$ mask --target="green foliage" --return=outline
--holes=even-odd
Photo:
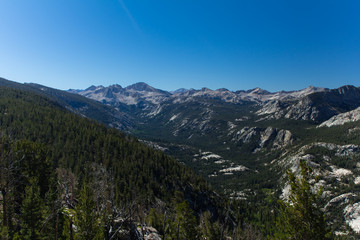
[[[190,207],[185,208],[192,214],[175,215],[171,201],[176,191],[182,192],[182,198],[186,190],[186,197],[195,204],[194,210],[199,211],[200,208],[217,208],[217,201],[204,180],[194,174],[191,170],[159,151],[155,151],[142,144],[135,138],[115,130],[68,112],[57,104],[43,97],[26,92],[0,87],[0,132],[1,162],[0,189],[3,199],[1,209],[1,232],[8,238],[31,236],[30,232],[39,233],[39,238],[54,239],[100,239],[104,237],[103,230],[112,229],[111,236],[117,235],[114,231],[123,227],[131,227],[134,221],[141,220],[141,214],[152,208],[159,199],[165,203],[165,208],[174,213],[168,216],[161,214],[159,218],[163,220],[163,234],[169,234],[176,216],[185,238],[195,239],[193,235],[197,227],[196,219]],[[40,229],[29,225],[26,214],[22,219],[23,211],[27,211],[31,205],[41,210],[42,215],[37,215],[34,224],[42,224]],[[77,193],[78,182],[82,182],[81,193]],[[122,216],[126,220],[122,227],[118,222]],[[31,179],[38,179],[37,184],[30,184]],[[28,194],[34,194],[33,203],[29,199]],[[69,174],[61,173],[64,168]],[[193,233],[187,230],[194,229]],[[23,222],[19,227],[18,222]],[[201,198],[197,199],[200,193]]]
[[[161,232],[159,233],[163,235],[162,228],[163,230],[163,227],[164,215],[160,213],[154,208],[151,208],[148,217],[148,222],[150,226],[152,226],[159,231]]]
[[[291,189],[289,200],[290,202],[280,201],[281,207],[280,215],[277,222],[277,231],[275,234],[275,239],[288,239],[311,240],[321,240],[330,238],[330,233],[327,228],[324,214],[321,209],[321,189],[315,193],[313,192],[314,184],[310,182],[310,178],[311,168],[307,166],[305,162],[301,161],[300,163],[301,171],[301,177],[296,177],[294,173],[288,171],[288,176]]]
[[[199,230],[197,227],[197,222],[196,218],[193,213],[192,209],[190,208],[189,204],[186,200],[182,202],[177,204],[175,208],[176,212],[176,216],[174,226],[175,224],[175,233],[176,239],[181,240],[194,240],[199,239]]]
[[[3,235],[10,238],[15,237],[19,237],[22,239],[42,239],[44,235],[42,231],[45,226],[46,207],[44,201],[45,195],[49,190],[49,183],[50,175],[54,174],[46,157],[44,148],[38,144],[25,140],[13,141],[6,137],[0,138],[1,149],[0,166],[0,189],[2,196],[2,203],[1,207],[2,211],[2,227]],[[20,221],[21,231],[16,227]]]
[[[94,163],[104,166],[106,170],[114,176],[116,197],[119,201],[132,202],[132,192],[143,193],[145,200],[149,203],[154,201],[155,197],[167,200],[171,199],[173,191],[181,189],[185,182],[191,182],[195,190],[208,189],[207,185],[203,179],[197,176],[189,169],[181,165],[175,160],[158,151],[153,150],[139,143],[137,139],[126,135],[118,131],[93,122],[65,111],[55,104],[41,97],[24,92],[0,88],[1,97],[0,106],[7,114],[0,114],[1,129],[6,135],[10,135],[20,139],[26,139],[46,145],[48,149],[49,162],[53,164],[54,168],[59,167],[69,168],[77,175],[83,174],[84,167],[90,163]],[[28,169],[36,174],[37,169],[41,169],[42,165],[37,165],[37,153],[33,153],[28,161],[40,167],[38,168]],[[41,188],[42,196],[47,190]],[[39,177],[46,180],[44,176]]]
[[[203,214],[201,218],[201,224],[202,238],[205,239],[214,240],[218,240],[223,239],[222,236],[222,232],[221,227],[219,222],[217,221],[213,223],[211,220],[211,215],[208,211],[204,213]]]
[[[43,232],[44,221],[46,217],[45,214],[45,206],[43,200],[40,196],[40,189],[37,178],[31,178],[29,183],[30,185],[25,188],[25,195],[22,203],[21,210],[20,220],[21,224],[21,230],[19,236],[20,239],[27,240],[34,240],[47,239],[45,236],[45,232]]]
[[[74,223],[76,227],[76,231],[75,238],[77,240],[91,240],[102,239],[104,238],[103,234],[103,230],[101,226],[101,221],[99,214],[95,208],[95,203],[93,199],[93,194],[86,182],[84,182],[81,190],[80,195],[79,201],[75,208]]]

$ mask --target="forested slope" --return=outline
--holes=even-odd
[[[111,107],[105,105],[96,101],[78,95],[36,84],[31,83],[27,84],[22,84],[4,79],[0,77],[0,86],[5,87],[9,87],[13,89],[16,89],[39,95],[51,100],[66,109],[78,115],[84,116],[97,121],[105,124],[112,127],[123,130],[128,130],[133,128],[135,123],[131,116],[129,116],[129,109],[125,106],[119,106],[119,111]]]
[[[138,142],[136,138],[130,136],[69,112],[57,103],[46,98],[32,93],[1,86],[0,91],[1,154],[1,176],[2,224],[1,228],[3,236],[16,237],[23,239],[38,239],[67,238],[70,231],[65,223],[75,215],[72,211],[85,213],[79,209],[87,198],[91,198],[94,206],[90,205],[90,209],[97,208],[94,214],[107,213],[106,217],[98,215],[95,219],[102,219],[107,239],[113,234],[120,221],[130,218],[140,222],[145,222],[151,208],[154,216],[168,210],[168,221],[177,216],[175,210],[177,205],[184,203],[182,210],[195,216],[209,210],[212,216],[218,216],[219,200],[203,179],[197,176],[190,170],[173,159]],[[29,213],[30,209],[39,210],[35,213]],[[39,225],[28,226],[32,222]],[[46,231],[46,227],[54,230]]]

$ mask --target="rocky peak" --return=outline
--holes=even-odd
[[[345,95],[353,94],[357,95],[359,92],[359,88],[356,87],[352,85],[346,85],[344,86],[343,86],[337,89],[337,92],[342,95],[343,95],[347,94]]]
[[[147,84],[143,82],[138,82],[140,83],[136,83],[129,86],[125,88],[126,90],[141,91],[153,92],[157,90],[156,89]]]
[[[84,90],[87,91],[92,91],[96,89],[97,87],[93,85],[92,85],[86,89]]]
[[[247,91],[247,92],[252,94],[263,95],[271,93],[269,92],[258,87]]]
[[[95,90],[104,88],[102,85],[98,86],[93,85],[88,88],[84,90],[86,91],[95,91]]]
[[[174,91],[170,92],[173,94],[179,94],[184,93],[190,90],[183,88],[179,88],[181,89],[178,89]]]
[[[119,91],[124,89],[118,84],[113,84],[115,85],[110,85],[108,88],[113,91]]]
[[[229,90],[225,88],[221,88],[216,90],[218,92],[229,92]]]
[[[214,91],[208,88],[204,87],[199,91],[204,92],[212,92]]]

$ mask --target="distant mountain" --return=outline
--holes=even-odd
[[[172,94],[178,94],[183,93],[188,91],[190,90],[183,88],[181,88],[174,91],[171,91]]]
[[[127,87],[123,88],[119,85],[112,85],[108,87],[99,86],[97,87],[93,86],[83,91],[77,92],[79,94],[86,97],[108,104],[117,106],[122,104],[131,105],[135,105],[140,103],[145,102],[149,104],[157,104],[170,96],[171,94],[165,91],[160,90],[152,87],[144,83],[138,83]]]
[[[135,105],[144,100],[156,104],[170,100],[177,101],[177,99],[186,99],[187,101],[191,98],[198,97],[218,99],[228,102],[237,103],[241,101],[252,101],[261,102],[273,100],[297,99],[303,97],[312,93],[325,91],[327,89],[321,88],[310,87],[303,90],[286,92],[286,91],[271,93],[265,90],[258,88],[246,91],[243,90],[234,92],[224,88],[223,89],[213,90],[206,88],[199,90],[192,89],[188,90],[183,88],[172,92],[169,92],[154,88],[144,83],[137,83],[122,89],[121,85],[113,85],[108,87],[98,86],[92,86],[85,90],[69,90],[69,91],[101,101],[110,101],[110,100],[124,103],[130,105]],[[110,93],[115,94],[113,97],[105,94]]]
[[[275,99],[264,104],[261,109],[257,111],[257,115],[262,115],[268,119],[276,119],[285,118],[299,120],[310,120],[319,123],[326,120],[335,115],[352,110],[360,106],[360,89],[353,86],[344,86],[337,89],[318,91],[303,91],[307,94],[301,94],[296,98],[290,99],[286,98],[282,100]]]

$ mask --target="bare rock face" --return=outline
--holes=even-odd
[[[273,160],[272,163],[284,169],[288,169],[297,174],[300,172],[299,162],[303,161],[312,168],[311,173],[311,181],[315,183],[314,190],[316,191],[321,187],[323,190],[323,201],[326,203],[323,208],[329,219],[333,219],[333,222],[343,226],[337,229],[338,233],[346,235],[349,227],[357,233],[360,233],[360,204],[359,199],[360,195],[358,191],[350,190],[344,187],[351,183],[356,185],[360,184],[360,175],[358,164],[356,164],[356,168],[342,165],[338,160],[339,158],[348,161],[358,159],[360,155],[360,145],[339,145],[331,143],[321,142],[314,142],[303,146],[296,151],[283,155],[278,159]],[[283,193],[281,197],[284,199],[288,199],[290,187],[288,184],[285,184],[282,191]],[[285,172],[283,176],[284,181],[288,181]],[[322,149],[322,151],[312,151],[316,149]]]
[[[255,150],[257,151],[269,146],[273,149],[283,148],[293,143],[293,138],[291,132],[287,130],[274,128],[272,127],[268,127],[264,129],[257,127],[245,127],[234,134],[233,142],[234,141],[245,143],[249,143],[252,141],[257,142],[258,148]]]
[[[334,116],[328,120],[320,124],[318,127],[330,127],[339,125],[343,125],[346,123],[358,121],[360,121],[360,107],[354,110]]]
[[[320,113],[318,109],[314,104],[309,98],[305,97],[292,106],[287,109],[288,110],[284,117],[289,119],[304,120],[308,120],[317,121],[320,115]]]
[[[318,122],[322,122],[332,117],[332,116],[352,110],[360,106],[360,89],[353,86],[344,86],[337,89],[327,90],[310,93],[307,95],[299,95],[302,97],[289,99],[290,98],[280,99],[276,99],[276,100],[263,103],[261,109],[256,112],[257,115],[262,116],[266,119],[276,119],[285,118],[297,120],[308,120]]]
[[[290,131],[281,129],[282,130],[279,130],[274,141],[273,146],[275,148],[282,148],[292,144],[293,140],[293,139],[292,135]]]
[[[270,117],[267,118],[274,119],[279,119],[285,115],[285,111],[289,104],[286,104],[288,103],[277,100],[273,100],[275,101],[270,101],[265,103],[260,110],[257,111],[256,114],[262,116],[262,115],[266,115]]]
[[[240,141],[244,143],[249,143],[253,137],[254,137],[259,133],[260,129],[256,127],[244,127],[244,128],[237,132],[234,137],[233,140],[238,141]]]
[[[265,119],[279,119],[283,118],[299,120],[308,120],[317,121],[320,114],[319,110],[309,98],[305,97],[295,101],[294,100],[288,101],[283,101],[277,100],[268,102],[263,105],[261,109],[256,112],[257,115],[262,116],[266,116]]]
[[[260,148],[262,148],[269,144],[270,141],[274,139],[277,133],[277,130],[271,127],[269,127],[265,129],[266,130],[261,132],[260,143]]]
[[[158,233],[157,229],[156,229],[152,227],[141,227],[143,228],[138,228],[137,230],[139,234],[139,235],[143,237],[143,239],[148,240],[161,240],[160,234]]]

